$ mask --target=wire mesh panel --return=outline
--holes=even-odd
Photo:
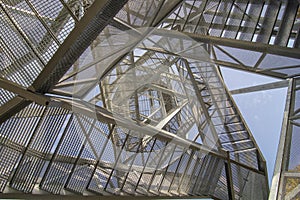
[[[128,136],[127,130],[120,127],[115,127],[112,132],[110,137],[107,141],[105,145],[104,150],[100,158],[100,163],[104,164],[98,167],[97,167],[90,181],[88,188],[90,190],[98,193],[102,193],[103,191],[107,191],[113,193],[120,192],[121,185],[124,180],[124,175],[129,166],[125,164],[122,164],[122,154],[127,153],[123,149],[126,143]],[[119,145],[115,146],[112,142],[112,137],[119,137],[118,142],[119,140]],[[119,168],[124,170],[118,170]],[[120,173],[120,176],[116,175]]]
[[[185,193],[189,194],[191,188],[194,183],[195,180],[200,169],[201,164],[200,160],[202,159],[199,156],[199,151],[195,151],[197,152],[192,152],[189,159],[187,167],[181,176],[178,177],[179,180],[176,179],[174,180],[172,186],[171,184],[170,192],[173,193],[185,194]],[[183,164],[182,167],[184,166]]]
[[[11,6],[10,4],[12,3],[15,9],[22,9],[23,13],[20,14],[14,10],[8,9],[4,6],[3,8],[7,13],[11,21],[15,26],[23,37],[25,38],[29,46],[37,50],[35,52],[42,62],[46,63],[51,57],[58,47],[58,44],[55,43],[51,37],[51,35],[46,36],[43,41],[43,36],[48,33],[46,29],[32,11],[29,5],[24,1],[19,3],[14,1],[10,2],[4,1],[5,5]],[[48,43],[43,43],[48,40],[51,48],[47,48]],[[46,48],[49,51],[45,52]]]
[[[1,4],[2,15],[1,22],[2,31],[1,42],[1,51],[6,57],[4,66],[6,71],[3,75],[9,79],[26,87],[32,83],[56,51],[60,45],[72,30],[75,26],[74,21],[70,15],[69,7],[58,0],[48,2],[50,1],[2,1]]]
[[[226,25],[224,29],[223,34],[222,36],[228,38],[235,38],[238,36],[238,32],[241,27],[243,20],[247,21],[246,9],[250,6],[248,2],[244,1],[236,1],[233,6],[228,17],[227,22],[226,20]]]
[[[194,189],[196,185],[198,178],[198,176],[202,167],[203,161],[203,157],[201,157],[197,156],[196,161],[196,162],[194,170],[193,169],[191,173],[191,177],[190,181],[187,181],[183,188],[183,189],[178,190],[180,191],[180,193],[188,192],[186,193],[190,194],[195,194],[194,191]],[[186,186],[187,190],[185,191],[184,189]]]
[[[183,177],[186,168],[190,167],[189,164],[189,160],[191,160],[193,155],[194,154],[190,155],[191,152],[186,150],[182,149],[182,154],[181,156],[177,158],[173,156],[175,158],[169,165],[166,171],[165,179],[163,181],[160,188],[160,191],[165,194],[168,193],[172,194],[172,189],[175,194],[176,194],[179,186],[181,183],[180,178]]]
[[[222,1],[218,4],[216,12],[214,15],[213,20],[210,26],[209,27],[209,34],[213,36],[221,36],[223,30],[224,30],[226,23],[229,19],[227,18],[230,13],[231,10],[234,5],[234,2],[226,1]]]
[[[183,154],[179,161],[177,170],[176,168],[175,171],[175,173],[171,175],[174,177],[172,177],[170,182],[170,186],[167,191],[171,193],[178,193],[178,188],[180,185],[180,180],[183,176],[186,168],[182,169],[182,163],[186,163],[184,164],[186,165],[188,164],[188,160],[191,159],[190,155],[185,152],[183,152]],[[189,166],[185,166],[188,167],[190,167]]]
[[[96,193],[101,194],[103,193],[103,189],[105,186],[107,182],[107,178],[108,179],[111,172],[111,169],[107,168],[97,167],[95,171],[94,172],[92,179],[91,179],[89,184],[88,189],[89,190]]]
[[[1,155],[0,153],[1,177],[1,191],[2,193],[8,181],[19,162],[22,156],[22,153],[26,148],[31,138],[34,133],[34,131],[40,122],[43,116],[45,107],[39,106],[35,104],[31,104],[20,112],[5,122],[1,124],[1,134],[0,147]]]
[[[222,169],[222,172],[221,172],[219,180],[218,180],[216,188],[213,194],[213,196],[217,197],[218,198],[226,200],[229,199],[229,194],[228,189],[229,187],[228,182],[228,178],[230,178],[226,176],[225,165]]]
[[[0,106],[4,105],[6,103],[14,97],[17,95],[13,93],[8,91],[1,88],[0,89],[0,97],[1,95],[0,102]]]
[[[137,184],[136,191],[139,193],[144,194],[148,194],[148,191],[149,185],[152,179],[152,175],[154,174],[156,167],[158,167],[161,157],[163,157],[163,153],[162,148],[163,150],[166,144],[166,143],[156,139],[153,145],[151,153],[150,151],[147,160],[144,166],[143,172],[141,175]]]
[[[286,199],[293,199],[298,200],[300,197],[300,186],[299,188],[300,182],[300,178],[297,178],[289,177],[285,179],[284,184],[284,195]]]
[[[168,165],[171,161],[173,156],[174,156],[176,145],[174,144],[168,144],[162,151],[158,161],[158,163],[152,175],[151,176],[150,180],[147,185],[148,191],[155,194],[159,194],[159,190],[160,186],[161,183],[164,178],[164,174],[166,170],[165,170],[168,166]]]
[[[30,192],[32,191],[37,180],[40,176],[41,171],[43,167],[46,162],[45,160],[46,156],[50,151],[62,126],[68,112],[69,111],[59,108],[48,108],[43,117],[39,123],[38,126],[30,140],[28,145],[23,153],[23,154],[10,183],[12,187],[25,192]]]
[[[80,154],[80,150],[87,136],[86,136],[91,127],[91,119],[84,117],[76,115],[72,115],[69,120],[67,126],[61,136],[53,156],[50,163],[47,168],[45,174],[41,183],[41,188],[45,190],[55,194],[59,194],[61,190],[65,185],[69,177],[72,172],[73,166],[76,160],[76,157]]]
[[[75,164],[73,167],[73,172],[67,181],[66,188],[70,190],[75,192],[82,193],[86,190],[88,184],[93,174],[95,169],[99,164],[99,157],[104,150],[106,141],[107,143],[109,133],[109,129],[108,125],[97,121],[93,126],[78,156]]]
[[[235,195],[236,200],[237,199],[251,199],[256,198],[263,199],[267,199],[268,195],[267,188],[267,183],[265,179],[263,174],[260,174],[238,166],[234,164],[231,165],[233,183]]]
[[[147,147],[143,147],[143,150],[138,153],[137,153],[132,164],[131,170],[128,172],[127,177],[124,183],[122,190],[127,193],[132,194],[136,193],[136,189],[139,184],[142,180],[143,183],[142,176],[142,174],[146,172],[149,169],[147,168],[146,167],[146,163],[147,164],[150,158],[150,154],[151,154],[155,144],[156,139],[152,139],[146,146]],[[140,148],[142,148],[143,144],[141,144]]]
[[[30,85],[37,76],[43,67],[43,63],[42,63],[26,41],[22,36],[14,25],[11,21],[6,15],[2,15],[0,22],[1,29],[0,38],[1,57],[2,62],[1,71],[2,76],[21,85],[26,87]]]
[[[160,0],[148,0],[144,1],[138,0],[134,0],[130,1],[120,10],[116,16],[118,18],[126,22],[128,25],[133,26],[152,26],[151,21],[155,15],[155,11],[159,9],[162,1]]]
[[[296,27],[299,16],[295,15],[299,6],[299,2],[295,1],[279,1],[275,2],[271,1],[243,1],[245,0],[231,1],[224,0],[222,1],[215,0],[213,1],[183,1],[163,22],[161,27],[168,29],[172,29],[186,32],[202,34],[208,34],[214,36],[243,40],[260,42],[270,44],[279,44],[283,46],[295,47],[299,46],[299,42],[294,42],[298,39],[295,33],[299,32]]]
[[[113,146],[114,149],[115,159],[113,163],[110,159],[108,162],[112,162],[113,167],[104,189],[109,192],[112,193],[116,194],[120,193],[120,189],[122,188],[122,182],[123,184],[125,177],[126,179],[126,171],[127,173],[132,162],[126,163],[126,160],[131,156],[135,155],[136,150],[133,149],[133,152],[127,151],[125,147],[128,142],[128,138],[129,130],[123,128],[117,127],[113,130],[115,131],[113,137],[115,136],[119,138],[118,140],[119,144],[118,146]]]
[[[70,12],[68,11],[73,7],[69,7],[58,0],[51,1],[51,2],[43,0],[44,1],[39,1],[35,0],[27,4],[31,5],[32,10],[36,10],[36,12],[40,14],[40,18],[41,22],[47,31],[47,35],[46,33],[42,40],[44,44],[51,44],[49,40],[50,40],[50,36],[57,42],[61,44],[62,44],[64,40],[72,30],[74,28],[75,24],[75,19],[73,19]]]
[[[163,195],[168,195],[171,184],[175,174],[179,166],[178,166],[181,160],[181,157],[184,152],[184,148],[176,146],[174,150],[170,159],[167,166],[162,174],[162,180],[159,182],[158,187],[158,191]]]
[[[73,193],[85,195],[89,192],[106,195],[138,195],[199,196],[204,195],[220,199],[228,199],[234,192],[236,199],[266,199],[266,188],[256,194],[252,191],[261,185],[265,186],[265,176],[255,172],[262,170],[259,162],[262,158],[252,137],[224,84],[216,66],[211,64],[210,56],[207,52],[208,45],[193,41],[182,36],[178,38],[171,36],[164,37],[154,34],[155,30],[140,31],[132,27],[156,25],[162,20],[161,28],[181,31],[250,40],[255,32],[261,28],[258,23],[264,8],[263,3],[243,1],[205,1],[189,0],[175,3],[171,1],[149,0],[145,1],[131,0],[121,9],[126,2],[107,1],[104,6],[91,20],[97,19],[86,28],[77,40],[67,42],[68,51],[57,65],[49,67],[49,74],[44,75],[43,84],[35,95],[40,96],[46,93],[49,100],[65,107],[30,105],[1,125],[0,144],[0,191],[3,192],[8,182],[13,189],[33,194],[37,184],[43,190],[52,194],[66,194]],[[57,0],[49,2],[44,0],[1,1],[1,14],[0,25],[4,33],[0,33],[1,76],[27,88],[32,84],[43,68],[64,43],[66,38],[88,11],[93,1]],[[0,94],[4,96],[0,101],[0,107],[12,99],[14,94],[5,90],[0,90]],[[81,114],[71,111],[76,106],[86,113]],[[230,50],[218,48],[218,55]],[[123,34],[122,29],[131,29],[130,33]],[[295,146],[291,156],[296,157],[294,153],[298,150]],[[69,105],[73,94],[74,105]],[[225,156],[225,150],[230,153],[229,158]],[[259,33],[267,38],[268,33]],[[235,164],[230,167],[230,158]],[[236,64],[238,59],[230,57]],[[83,104],[92,106],[84,109]],[[151,35],[146,40],[142,39],[147,35]],[[23,92],[31,94],[31,89]],[[87,117],[95,114],[96,118]],[[91,38],[96,38],[91,44]],[[240,167],[247,164],[247,168]],[[96,39],[98,32],[102,31]]]
[[[238,38],[242,40],[251,41],[253,37],[256,30],[260,28],[258,22],[259,18],[264,6],[264,4],[258,4],[250,2],[249,1],[247,8],[247,9],[244,14],[244,19],[241,25],[239,33]]]
[[[220,159],[212,156],[208,154],[203,159],[202,167],[201,168],[197,177],[197,180],[195,184],[193,189],[193,193],[198,195],[205,194],[211,194],[213,193],[215,189],[221,174],[224,164],[223,160]]]
[[[130,149],[124,149],[121,154],[119,158],[118,164],[115,167],[115,173],[119,182],[118,187],[114,189],[119,195],[122,191],[127,192],[135,193],[133,188],[131,187],[138,182],[138,173],[135,168],[137,168],[141,169],[142,165],[142,162],[138,165],[136,165],[139,161],[136,160],[138,156],[143,153],[143,143],[142,139],[139,139],[138,144],[134,146],[129,150]],[[132,145],[132,141],[128,140],[129,138],[128,136],[125,146],[128,145],[126,144]],[[131,173],[133,172],[134,174]]]

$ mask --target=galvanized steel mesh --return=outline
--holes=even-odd
[[[36,193],[39,189],[50,194],[111,195],[166,196],[193,196],[223,199],[268,199],[268,187],[265,162],[254,139],[223,81],[217,66],[227,66],[281,78],[299,77],[299,57],[285,53],[279,56],[275,51],[266,51],[279,45],[286,49],[299,48],[299,1],[199,1],[195,0],[173,1],[147,0],[107,1],[101,6],[101,2],[66,0],[44,1],[10,1],[0,1],[0,71],[1,79],[12,81],[18,89],[7,90],[0,87],[0,105],[2,110],[11,109],[11,116],[0,125],[0,193],[7,194],[12,189],[26,193]],[[292,141],[290,145],[288,171],[298,173],[299,107],[299,79],[294,84],[293,116],[290,127]],[[299,180],[290,174],[282,183],[283,195],[298,197]],[[14,103],[20,99],[30,101],[23,96],[29,93],[48,99],[47,105],[38,105],[40,101],[28,103],[26,108]],[[241,42],[244,46],[213,43],[214,37]],[[268,45],[265,52],[250,48],[250,45]],[[202,36],[208,36],[207,42],[200,42]],[[276,58],[285,62],[273,62]],[[80,30],[77,36],[73,31]]]

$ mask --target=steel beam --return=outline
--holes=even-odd
[[[116,115],[114,115],[105,109],[88,103],[80,104],[80,101],[68,100],[66,99],[56,98],[53,100],[61,101],[64,108],[72,109],[89,117],[98,118],[98,120],[114,124],[117,124],[123,127],[139,132],[139,131],[146,135],[149,135],[164,141],[171,141],[182,146],[188,146],[193,149],[207,151],[206,147],[191,141],[182,138],[176,135],[160,129],[148,124],[145,124],[146,128],[141,127],[137,124],[128,121],[128,120]],[[223,157],[224,152],[220,151],[222,152],[215,154]]]
[[[138,39],[137,40],[132,42],[128,47],[127,51],[118,56],[109,66],[106,66],[106,68],[107,69],[103,70],[103,73],[99,79],[100,80],[101,80],[109,74],[115,67],[117,65],[131,52],[134,48],[150,34],[151,34],[153,30],[154,29],[146,27],[148,28],[142,33],[141,32],[130,25],[122,21],[117,18],[114,18],[110,23],[111,25],[124,31],[128,30],[132,30],[133,32],[137,34]],[[149,27],[155,27],[159,25],[159,24],[168,14],[170,12],[178,6],[182,0],[178,0],[169,2],[169,1],[164,4],[166,2],[163,0],[159,2],[159,5],[152,17],[149,21],[148,24]],[[82,92],[81,96],[85,95],[93,88],[94,84],[91,87],[86,89],[86,91]],[[160,12],[164,6],[165,8],[163,12],[166,14],[161,15]]]
[[[232,95],[239,94],[249,93],[254,92],[270,90],[275,89],[287,87],[289,83],[290,82],[286,80],[282,80],[284,81],[281,81],[270,83],[254,86],[238,89],[230,91],[230,92]]]
[[[210,60],[212,61],[204,61],[207,62],[211,62],[211,64],[215,64],[219,66],[231,68],[245,71],[257,74],[265,75],[266,76],[270,76],[275,78],[284,79],[286,76],[286,74],[270,71],[257,69],[257,68],[245,65],[235,64],[237,63],[220,60],[219,60],[216,58],[212,59]],[[157,47],[138,47],[141,49],[150,51],[155,52],[162,53],[175,56],[179,56],[173,52],[167,51],[164,49]],[[183,57],[187,59],[189,59],[198,60],[199,58],[185,54]]]
[[[117,124],[123,127],[142,132],[146,135],[149,135],[161,140],[166,141],[172,141],[172,143],[177,144],[184,147],[187,146],[192,149],[201,151],[206,152],[210,152],[212,155],[226,159],[225,152],[221,151],[217,152],[211,150],[204,146],[194,142],[185,139],[161,129],[157,128],[157,127],[146,124],[147,128],[140,127],[138,124],[130,123],[129,124],[128,120],[121,117],[113,114],[104,108],[91,104],[87,102],[83,102],[79,100],[71,99],[56,98],[48,96],[36,94],[30,91],[23,90],[19,93],[26,93],[26,96],[30,96],[30,98],[36,97],[38,99],[42,99],[46,101],[48,106],[57,106],[73,111],[73,112],[82,114],[92,118],[96,118],[98,120],[111,124]],[[231,162],[239,165],[258,173],[263,173],[259,171],[252,168],[236,162],[236,161],[232,160]],[[39,104],[45,102],[38,100],[34,102]],[[29,104],[32,101],[25,101]],[[19,87],[18,90],[22,90]],[[20,96],[20,100],[23,100]]]
[[[281,79],[285,79],[287,75],[282,73],[271,71],[265,71],[259,70],[250,66],[242,66],[238,64],[231,62],[224,61],[213,59],[214,64],[219,65],[217,66],[227,67],[233,69],[242,70],[248,72],[254,73],[255,74],[259,74],[272,77],[275,78]]]
[[[216,37],[207,35],[203,35],[191,33],[174,31],[175,30],[168,30],[158,29],[153,32],[153,33],[161,36],[166,36],[176,38],[182,38],[184,34],[185,35],[184,39],[188,38],[185,36],[187,36],[196,41],[208,44],[225,46],[240,49],[252,51],[259,52],[276,55],[283,56],[290,58],[295,58],[300,59],[300,49],[294,49],[285,47],[270,45],[269,44],[257,43],[248,41],[244,41],[225,38]]]
[[[19,96],[15,97],[0,107],[0,124],[1,124],[11,117],[16,114],[31,103],[31,101],[26,100],[21,97],[17,97]]]
[[[127,0],[118,1],[118,3],[108,0],[103,0],[101,1],[95,1],[88,10],[72,31],[68,36],[63,43],[52,57],[38,77],[34,82],[31,89],[38,91],[42,93],[49,91],[49,89],[53,87],[79,57],[84,51],[99,34],[106,26],[109,22],[117,13],[123,6],[127,1]]]
[[[123,6],[128,0],[123,0],[118,2],[117,5],[114,1],[106,0],[101,1],[95,1],[89,9],[88,11],[76,25],[75,27],[64,41],[63,43],[45,66],[41,73],[33,83],[29,90],[34,91],[38,91],[39,93],[43,93],[48,92],[49,89],[53,87],[72,65],[83,52],[99,34],[106,26],[108,23]],[[16,104],[16,108],[11,108],[15,112],[6,112],[7,117],[2,116],[0,122],[4,122],[9,116],[9,114],[14,114],[20,111],[25,106],[29,104]],[[9,17],[5,9],[1,3],[0,7],[4,10],[8,17]],[[17,25],[16,26],[17,30],[19,30],[21,35],[24,35]],[[25,38],[30,47],[33,47],[30,42],[30,41]],[[14,25],[15,23],[13,19],[9,18]],[[111,10],[111,6],[116,10]],[[36,53],[38,57],[40,55]]]
[[[41,105],[45,105],[45,106],[49,104],[48,98],[46,98],[43,96],[27,90],[27,89],[13,82],[6,79],[0,77],[0,82],[1,88],[12,92],[19,95],[21,97],[25,100],[29,100],[30,101],[35,102]]]

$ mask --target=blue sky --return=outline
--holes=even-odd
[[[242,94],[232,95],[253,135],[267,162],[268,175],[269,179],[269,185],[270,185],[273,173],[277,150],[283,117],[287,88],[282,88],[276,89]],[[227,87],[231,90],[267,83],[279,81],[277,79],[268,77],[226,68],[222,68],[222,73]]]

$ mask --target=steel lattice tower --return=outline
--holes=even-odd
[[[299,1],[294,0],[119,0],[0,0],[0,184],[0,198],[23,198],[26,192],[28,198],[55,198],[57,194],[69,199],[85,196],[108,198],[122,196],[139,199],[148,198],[172,198],[255,199],[300,199],[300,165],[299,161],[300,115],[300,16]],[[266,162],[232,96],[236,94],[288,87],[287,98],[273,179],[269,190]],[[229,91],[223,79],[220,67],[225,67],[271,77],[278,78],[277,82]]]

